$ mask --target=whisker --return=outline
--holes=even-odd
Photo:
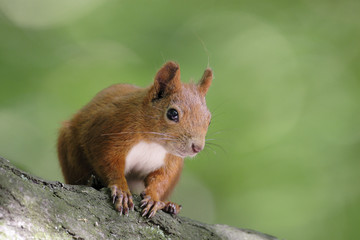
[[[216,113],[214,114],[219,115],[219,112],[217,111],[221,110],[220,114],[223,114],[224,105],[227,103],[224,101],[217,104],[217,105],[212,108],[212,113]]]
[[[211,146],[217,147],[225,153],[227,153],[225,149],[220,145],[215,143],[206,143],[206,144],[208,147]]]
[[[157,140],[166,140],[170,141],[177,142],[176,139],[177,138],[157,138]]]
[[[164,136],[171,137],[176,137],[174,136],[169,134],[154,132],[120,132],[116,133],[105,133],[100,135],[103,136],[110,136],[115,135],[130,134],[140,133],[145,134],[151,134]]]
[[[133,140],[116,140],[116,143],[122,143],[133,142]],[[122,145],[120,144],[116,144],[113,146],[121,146],[122,148]]]
[[[205,151],[210,150],[215,154],[218,153],[210,146],[206,146],[208,147],[204,149]]]
[[[210,141],[215,141],[217,139],[205,139],[205,142]]]
[[[208,133],[208,137],[209,136],[217,135],[222,133],[222,131],[218,131],[216,132],[212,132]]]
[[[155,106],[152,106],[152,107],[161,111],[162,111],[164,110]]]

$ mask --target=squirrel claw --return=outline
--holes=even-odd
[[[156,214],[157,210],[160,210],[164,208],[165,207],[165,203],[161,201],[157,201],[154,205],[152,209],[151,210],[150,214],[149,214],[148,218],[151,218]]]
[[[141,203],[140,207],[142,208],[142,207],[146,206],[151,199],[151,197],[149,196],[144,196],[140,203]]]
[[[132,212],[134,210],[134,206],[133,199],[132,195],[130,195],[128,201],[129,208]]]
[[[147,206],[143,209],[142,214],[143,217],[147,215],[153,205],[154,205],[154,201],[150,198],[149,198],[141,205],[143,206]]]
[[[124,215],[128,216],[129,212],[129,210],[134,210],[133,198],[132,197],[131,193],[127,191],[124,191],[120,189],[115,185],[114,185],[110,187],[112,199],[115,206],[115,209],[120,212],[120,215],[124,214]]]
[[[182,208],[182,206],[172,202],[167,202],[164,208],[163,207],[163,211],[164,211],[171,214],[177,215],[180,211]]]
[[[152,218],[156,213],[159,210],[164,208],[165,207],[165,203],[161,201],[155,201],[149,196],[144,196],[144,198],[141,202],[141,207],[144,207],[142,214],[143,217],[147,216],[148,218]]]

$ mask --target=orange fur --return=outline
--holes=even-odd
[[[130,150],[139,142],[156,143],[164,147],[166,154],[163,166],[142,177],[143,173],[131,172],[131,178],[137,178],[144,182],[145,188],[143,195],[144,215],[151,217],[160,209],[176,214],[180,210],[180,206],[169,202],[163,202],[169,195],[179,179],[182,169],[184,157],[196,155],[205,146],[205,137],[211,116],[206,106],[205,96],[212,79],[212,71],[208,68],[198,84],[187,84],[181,83],[179,65],[173,62],[167,62],[158,72],[155,77],[154,84],[145,89],[126,84],[116,84],[99,92],[90,102],[74,115],[70,121],[65,121],[61,128],[58,139],[58,156],[66,183],[73,184],[86,184],[92,175],[96,176],[103,185],[111,188],[116,209],[125,214],[133,207],[132,199],[125,172],[125,161]],[[169,109],[175,109],[180,117],[178,122],[170,120],[167,116]]]

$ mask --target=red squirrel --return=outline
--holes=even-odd
[[[183,159],[189,156],[193,157],[205,147],[205,138],[211,118],[211,114],[206,105],[205,96],[212,82],[213,74],[211,69],[206,69],[199,83],[181,83],[179,64],[170,61],[164,64],[155,77],[153,84],[146,88],[142,88],[127,84],[115,84],[101,91],[86,105],[75,114],[71,120],[64,122],[60,130],[57,144],[58,156],[65,180],[67,184],[85,185],[93,175],[104,185],[111,189],[111,196],[116,209],[122,214],[128,215],[129,211],[135,209],[131,192],[133,187],[140,184],[144,189],[141,195],[142,216],[153,217],[159,209],[171,214],[176,214],[180,211],[181,206],[166,200],[179,179],[183,166]]]

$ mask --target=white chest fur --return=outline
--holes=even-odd
[[[156,143],[139,142],[131,149],[126,157],[125,164],[125,174],[134,173],[140,176],[144,177],[151,172],[163,166],[165,157],[167,152],[162,146]]]

